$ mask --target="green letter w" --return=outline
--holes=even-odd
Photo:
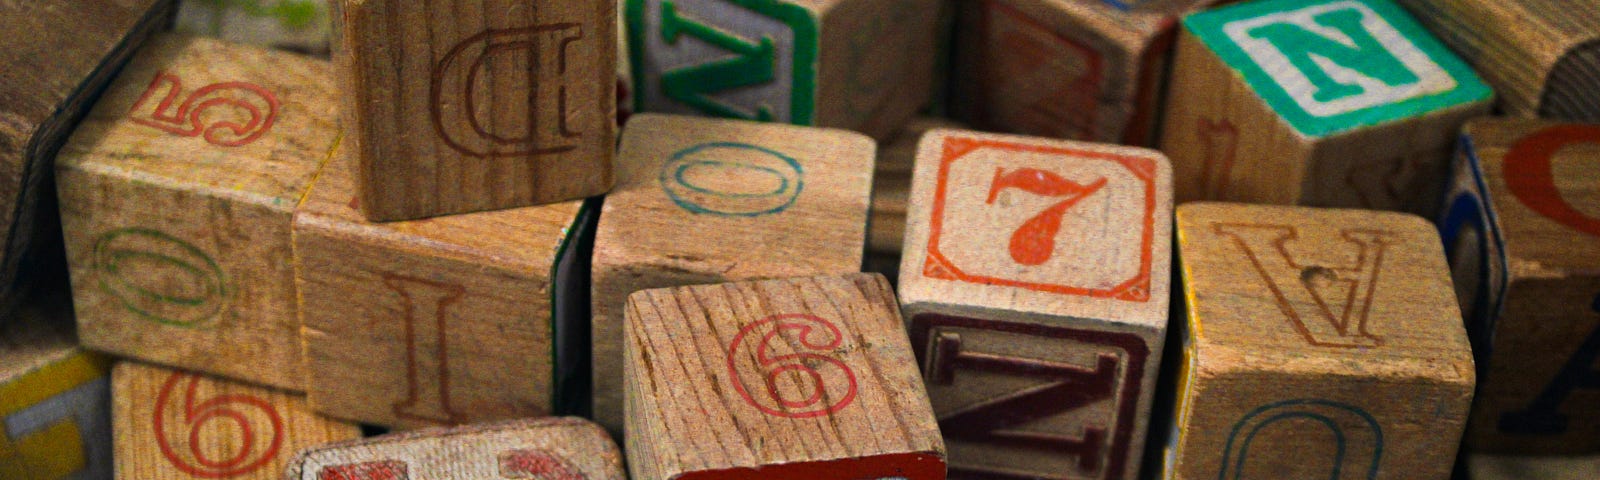
[[[664,41],[676,44],[682,34],[686,33],[737,55],[733,58],[680,69],[663,73],[661,81],[664,94],[668,97],[692,106],[701,111],[715,116],[764,121],[774,120],[769,107],[761,106],[753,113],[742,112],[708,97],[707,93],[770,82],[775,79],[775,47],[771,38],[762,38],[759,44],[747,42],[738,37],[679,15],[673,1],[662,1],[662,33]]]

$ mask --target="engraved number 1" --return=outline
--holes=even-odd
[[[458,413],[450,409],[447,326],[449,307],[461,299],[465,293],[463,287],[409,277],[386,275],[383,283],[403,297],[404,311],[408,392],[407,399],[393,405],[395,415],[399,417],[455,424]]]

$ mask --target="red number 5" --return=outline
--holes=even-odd
[[[179,372],[170,376],[159,392],[152,422],[158,446],[169,461],[182,471],[200,478],[225,478],[257,470],[276,457],[282,446],[284,434],[281,417],[269,403],[257,397],[246,395],[223,395],[210,398],[197,398],[198,376]],[[234,442],[204,441],[202,433],[229,432],[225,429],[204,429],[207,425],[217,421],[230,422],[234,427],[233,431],[242,438]],[[210,450],[220,445],[231,445],[235,451],[215,458]],[[271,427],[271,431],[257,431],[264,424]]]
[[[772,316],[744,327],[736,335],[730,345],[727,357],[727,366],[735,388],[748,403],[767,414],[791,418],[807,418],[831,414],[848,406],[856,396],[857,386],[853,371],[841,361],[818,352],[828,352],[839,347],[845,338],[836,325],[820,317],[806,314],[782,314]],[[763,379],[759,395],[754,395],[741,372],[749,372]],[[777,348],[802,348],[812,352],[776,353]],[[801,381],[808,376],[809,382]]]

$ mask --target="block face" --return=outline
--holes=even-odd
[[[943,447],[885,278],[872,274],[852,274],[647,290],[629,297],[626,369],[630,466],[634,479],[751,478],[770,471],[782,478],[822,478],[893,477],[936,480],[944,478]]]
[[[1087,139],[1099,137],[1097,118],[1100,113],[1098,94],[1108,73],[1103,46],[1086,44],[1082,39],[1060,33],[1047,21],[1006,1],[982,0],[963,7],[963,28],[958,30],[959,48],[956,88],[959,95],[970,96],[970,100],[956,102],[957,114],[979,124],[1002,125],[1009,131],[1062,138]]]
[[[527,4],[505,0],[441,2],[423,9],[404,1],[350,1],[337,2],[343,46],[335,53],[345,91],[346,121],[361,142],[360,159],[363,212],[374,221],[400,220],[558,202],[600,194],[610,189],[615,135],[616,3],[608,1],[544,1]]]
[[[290,244],[291,214],[336,141],[337,122],[327,64],[289,54],[195,38],[165,35],[153,39],[127,67],[58,156],[58,168],[63,225],[83,342],[90,347],[132,357],[290,389],[303,389]]]
[[[1455,196],[1439,222],[1458,284],[1457,295],[1464,311],[1472,312],[1469,322],[1482,380],[1468,436],[1469,447],[1477,451],[1504,453],[1559,452],[1576,454],[1599,451],[1600,419],[1578,408],[1600,393],[1579,380],[1595,370],[1600,357],[1600,303],[1600,277],[1593,276],[1600,222],[1589,208],[1597,192],[1584,168],[1600,154],[1600,127],[1536,121],[1482,120],[1469,123],[1457,161]]]
[[[112,472],[110,416],[109,360],[77,347],[70,335],[58,329],[70,322],[70,309],[24,305],[17,313],[20,318],[0,327],[0,378],[0,478],[109,478]]]
[[[575,418],[547,418],[453,428],[427,429],[315,447],[301,452],[289,463],[286,478],[300,480],[399,480],[436,478],[471,479],[538,478],[577,480],[625,479],[620,451],[603,430],[592,424]]]
[[[622,425],[622,373],[623,309],[627,295],[642,289],[727,281],[860,271],[864,247],[874,151],[870,140],[860,134],[831,130],[749,122],[642,114],[630,120],[619,154],[619,186],[605,201],[596,235],[592,272],[594,413],[597,421],[619,436]]]
[[[553,396],[552,279],[561,250],[576,237],[568,232],[580,214],[582,201],[411,221],[376,224],[363,221],[355,206],[354,161],[343,148],[319,179],[295,217],[295,272],[301,296],[310,403],[321,413],[374,424],[401,427],[448,425],[550,414]]]
[[[1332,471],[1342,478],[1444,478],[1451,470],[1452,452],[1462,433],[1475,382],[1471,352],[1451,291],[1437,236],[1413,216],[1365,211],[1198,203],[1179,207],[1177,227],[1188,318],[1178,396],[1177,439],[1168,456],[1167,475],[1182,478],[1252,475],[1280,478],[1321,477]]]
[[[1312,2],[1269,0],[1216,9],[1184,18],[1185,27],[1243,77],[1253,92],[1303,136],[1315,137],[1415,116],[1419,112],[1488,100],[1492,92],[1464,63],[1418,25],[1406,12],[1387,0],[1320,0]]]
[[[124,362],[113,371],[113,422],[118,478],[142,479],[225,478],[276,479],[293,452],[313,445],[359,437],[359,428],[312,415],[302,397],[283,392],[210,378],[190,373]]]

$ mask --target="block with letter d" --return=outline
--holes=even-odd
[[[944,447],[904,333],[896,300],[885,278],[877,274],[857,273],[644,290],[630,295],[627,308],[625,388],[630,474],[636,480],[878,479],[943,480],[946,475]]]
[[[1244,478],[1352,478],[1381,479],[1449,478],[1476,384],[1472,353],[1451,288],[1451,281],[1437,233],[1421,218],[1402,213],[1200,202],[1177,208],[1177,244],[1186,319],[1173,327],[1183,330],[1176,382],[1175,416],[1166,453],[1165,478],[1189,479]]]
[[[64,297],[57,302],[27,302],[0,326],[0,477],[9,479],[42,478],[48,479],[67,478],[105,479],[112,474],[109,359],[79,348],[71,334],[71,308]]]
[[[1456,133],[1465,120],[1489,111],[1492,92],[1473,71],[1391,0],[1255,0],[1187,16],[1181,30],[1160,145],[1175,164],[1177,201],[1209,200],[1390,210],[1432,215],[1437,207]]]
[[[1469,123],[1461,140],[1450,197],[1440,221],[1460,303],[1473,338],[1481,383],[1467,436],[1467,447],[1477,452],[1509,454],[1600,453],[1600,372],[1600,208],[1600,175],[1594,168],[1600,160],[1600,125],[1527,120],[1480,119]]]
[[[918,151],[899,286],[913,347],[949,450],[951,475],[972,478],[1009,476],[1121,479],[1136,478],[1167,325],[1170,261],[1171,171],[1163,155],[1148,149],[954,130],[935,130],[924,136]]]

